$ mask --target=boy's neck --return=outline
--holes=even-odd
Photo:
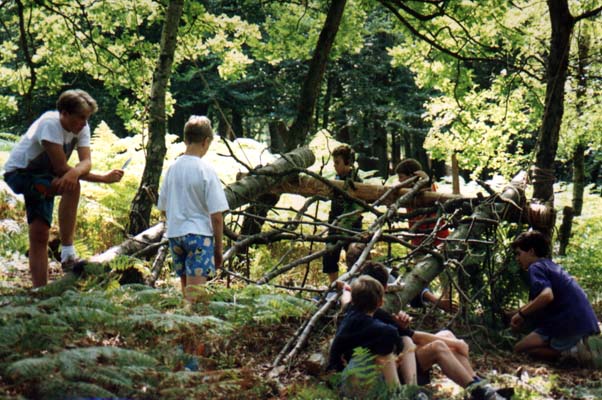
[[[206,145],[205,147],[203,143],[188,143],[186,147],[185,154],[184,152],[185,155],[196,156],[200,158],[201,158],[206,154],[207,150]]]

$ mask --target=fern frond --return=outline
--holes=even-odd
[[[152,326],[154,330],[170,331],[175,330],[182,326],[188,327],[191,326],[195,326],[205,328],[214,328],[227,329],[229,324],[222,320],[213,316],[190,316],[181,314],[153,312],[135,315],[131,315],[128,319],[132,322],[139,325]]]
[[[19,306],[8,306],[0,308],[0,321],[4,320],[15,319],[21,317],[32,317],[40,315],[41,313],[37,306],[33,305],[23,305]]]
[[[93,326],[99,324],[111,324],[115,320],[115,315],[99,309],[86,307],[72,306],[67,306],[59,309],[53,315],[65,321],[69,324],[77,329],[84,329],[91,325]]]
[[[13,363],[8,366],[5,371],[6,375],[12,380],[18,383],[26,381],[36,380],[42,377],[51,375],[58,366],[58,360],[52,356],[44,356],[46,357],[29,358],[23,359]]]
[[[67,398],[75,398],[79,399],[84,398],[114,398],[118,397],[116,394],[95,384],[86,382],[74,382],[63,380],[54,380],[43,382],[40,386],[40,394],[42,394],[44,399],[51,400],[63,400]]]

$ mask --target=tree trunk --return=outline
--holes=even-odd
[[[457,153],[455,151],[452,155],[452,164],[451,168],[452,176],[452,193],[455,194],[460,194],[459,172],[459,169],[457,157]]]
[[[149,103],[149,138],[146,150],[146,163],[140,185],[132,203],[129,218],[129,234],[136,234],[148,228],[151,210],[157,199],[159,180],[161,175],[166,149],[165,139],[166,127],[165,97],[170,78],[177,41],[178,28],[183,10],[184,0],[172,0],[167,7],[160,45],[160,52],[154,72]]]
[[[298,106],[297,116],[289,130],[290,142],[290,147],[284,150],[289,150],[304,143],[308,133],[311,129],[313,114],[319,93],[322,80],[325,71],[328,58],[340,24],[346,3],[346,0],[332,0],[326,18],[310,63],[309,69],[301,90]]]
[[[382,124],[382,116],[376,115],[373,123],[374,131],[372,151],[373,151],[373,156],[375,156],[378,161],[378,169],[380,176],[386,179],[388,176],[389,165],[389,161],[387,141],[387,133],[386,129]]]
[[[586,146],[580,142],[576,146],[573,152],[573,190],[572,205],[575,216],[580,216],[582,211],[585,182],[585,168],[584,163]]]
[[[559,256],[566,256],[566,249],[568,246],[570,239],[572,227],[572,223],[574,214],[572,207],[565,206],[563,210],[563,219],[560,227],[558,236],[559,246]]]
[[[286,148],[291,146],[286,146],[286,140],[288,132],[287,128],[284,122],[280,120],[275,121],[270,121],[268,125],[269,129],[270,139],[270,150],[273,154],[277,154],[284,153]]]
[[[25,21],[24,8],[23,4],[21,0],[16,0],[19,20],[19,44],[30,74],[29,79],[29,84],[22,98],[24,113],[26,117],[28,126],[34,121],[35,117],[32,106],[33,102],[33,92],[35,88],[37,77],[35,66],[32,59],[32,50],[30,47],[29,33],[26,29],[27,22]]]
[[[476,207],[470,218],[455,229],[447,239],[447,245],[446,252],[449,258],[455,259],[464,266],[481,266],[487,252],[471,250],[468,239],[481,239],[481,237],[491,225],[491,221],[514,219],[513,215],[520,215],[523,205],[520,200],[524,198],[524,193],[516,187],[508,187],[500,196],[502,200],[495,203],[486,202]],[[387,293],[385,307],[389,311],[396,312],[401,309],[437,276],[443,271],[442,259],[429,254],[418,260],[412,271],[402,278],[403,290]]]
[[[284,155],[273,163],[261,168],[250,175],[229,185],[224,189],[229,206],[231,210],[235,209],[249,202],[270,191],[271,188],[280,182],[294,179],[295,173],[298,169],[304,169],[312,165],[315,161],[315,156],[307,147],[295,149],[295,150]]]
[[[534,190],[533,197],[552,206],[554,201],[553,191],[554,177],[553,167],[557,151],[559,135],[564,109],[564,98],[572,31],[575,22],[570,12],[567,0],[547,0],[552,29],[549,58],[547,59],[545,108],[541,125],[538,136],[535,165],[537,167],[534,172],[533,181]]]
[[[328,180],[328,184],[309,176],[299,176],[294,179],[284,182],[269,189],[274,193],[288,193],[301,195],[307,197],[315,196],[332,197],[333,193],[332,185],[344,190],[345,185],[345,181],[335,180]],[[353,197],[370,203],[375,201],[385,194],[391,187],[387,186],[359,183],[354,183],[355,189],[347,188],[346,192]],[[442,203],[449,200],[458,200],[463,198],[461,196],[439,192],[423,191],[413,198],[410,204],[404,204],[402,205],[414,208],[431,206],[438,202]],[[381,203],[388,206],[394,203],[398,198],[407,193],[411,189],[403,188],[391,192]]]
[[[577,118],[581,117],[583,113],[583,105],[585,100],[588,81],[587,76],[587,71],[590,43],[590,36],[586,33],[578,36],[577,40],[578,50],[577,84],[576,95],[576,100]],[[585,168],[584,163],[586,147],[582,139],[580,138],[573,152],[573,195],[572,204],[575,216],[581,215],[583,203],[583,199],[585,183]]]

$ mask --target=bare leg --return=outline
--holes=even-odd
[[[395,360],[396,360],[394,354],[388,354],[390,355],[376,357],[375,361],[377,365],[379,365],[383,374],[386,383],[388,387],[400,387],[400,383]]]
[[[417,372],[416,357],[415,350],[416,352],[416,347],[411,338],[406,336],[402,336],[403,346],[403,353],[398,356],[397,361],[397,367],[400,375],[404,384],[417,385]]]
[[[338,278],[338,271],[336,272],[332,272],[328,273],[329,283],[331,283],[337,280]]]
[[[470,361],[468,357],[464,355],[459,353],[452,348],[450,349],[455,357],[473,377],[476,375],[471,365]],[[457,338],[450,330],[444,330],[437,333],[436,336],[454,340],[457,340]]]
[[[38,287],[45,286],[48,281],[48,250],[47,250],[50,228],[45,221],[40,218],[36,218],[29,226],[29,265],[32,278],[33,287]]]
[[[422,369],[427,370],[435,363],[439,365],[446,376],[462,387],[466,387],[473,379],[473,374],[466,370],[464,367],[453,354],[447,345],[447,344],[440,340],[436,340],[420,348],[416,351],[416,355],[418,363]]]
[[[183,297],[185,298],[186,294],[186,291],[187,279],[186,275],[182,275],[180,278],[181,282],[181,288]]]
[[[66,192],[61,195],[61,199],[59,207],[59,224],[61,244],[67,246],[73,244],[75,232],[77,211],[80,195],[80,187],[78,183],[77,189],[70,192]]]
[[[518,353],[526,353],[535,358],[547,361],[555,361],[560,355],[559,351],[551,348],[548,342],[544,341],[540,335],[535,332],[531,332],[517,343],[514,348],[514,351]]]
[[[199,286],[204,285],[207,281],[207,277],[201,276],[188,276],[185,278],[186,282],[186,287],[183,286],[184,294],[185,299],[192,304],[199,296]]]

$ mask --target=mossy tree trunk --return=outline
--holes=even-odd
[[[587,32],[579,35],[577,39],[578,53],[576,98],[577,118],[581,117],[583,113],[583,106],[585,102],[586,93],[588,82],[587,72],[590,44],[590,38]],[[580,138],[573,152],[573,191],[572,206],[575,216],[581,215],[583,204],[583,198],[585,183],[585,168],[584,163],[586,147],[582,138]]]
[[[163,163],[166,152],[165,136],[166,132],[166,120],[165,99],[171,73],[177,42],[178,29],[183,10],[184,0],[171,0],[167,6],[160,44],[160,52],[154,72],[149,103],[149,136],[146,151],[146,160],[144,172],[137,192],[132,203],[129,216],[129,234],[136,234],[148,228],[151,210],[157,199],[159,182],[162,171]]]
[[[482,266],[487,252],[472,248],[469,239],[481,239],[490,227],[493,220],[515,220],[520,214],[520,210],[516,205],[522,208],[521,199],[525,198],[516,187],[509,187],[500,195],[500,199],[495,202],[485,202],[475,208],[473,214],[451,233],[448,239],[446,252],[448,256],[465,266]],[[444,270],[443,258],[428,254],[419,259],[412,271],[403,277],[403,291],[387,292],[385,307],[388,311],[396,312],[400,310],[436,277]]]
[[[299,98],[297,111],[297,115],[288,132],[286,144],[286,150],[290,150],[304,143],[308,134],[312,127],[313,115],[327,63],[336,35],[338,31],[347,0],[332,0],[321,32],[318,39],[310,64],[309,69],[304,81]]]

